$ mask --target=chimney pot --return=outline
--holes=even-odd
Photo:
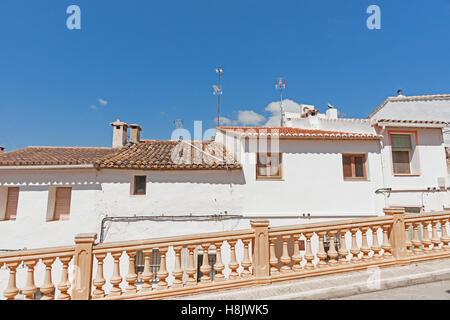
[[[114,122],[110,123],[111,126],[113,126],[113,138],[112,147],[115,148],[119,148],[124,146],[127,142],[127,132],[128,124],[125,123],[118,119]]]
[[[139,143],[140,141],[140,134],[142,130],[140,126],[137,124],[131,124],[130,126],[129,124],[130,130],[130,142],[135,143]]]

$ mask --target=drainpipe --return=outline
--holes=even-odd
[[[384,149],[383,138],[381,138],[380,141],[380,154],[382,170],[382,180],[384,190],[389,188],[386,188],[385,166],[384,162],[383,149]],[[385,194],[383,194],[384,200],[384,208],[387,208],[387,199]],[[384,137],[383,135],[385,131],[385,126],[382,126],[382,131],[381,129],[380,135],[382,135]],[[377,193],[377,192],[378,191],[374,192]]]
[[[99,242],[101,243],[104,241],[106,228],[105,223],[108,222],[126,222],[157,221],[159,222],[164,221],[180,222],[195,221],[219,221],[239,219],[299,219],[322,218],[364,218],[377,216],[375,214],[371,215],[366,214],[352,215],[315,215],[313,216],[309,213],[300,215],[283,215],[285,216],[277,215],[273,216],[267,215],[227,215],[189,215],[167,216],[163,215],[155,216],[128,216],[104,217],[101,222]]]

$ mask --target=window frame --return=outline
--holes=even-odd
[[[131,195],[134,196],[145,196],[147,193],[147,175],[133,175],[131,187]],[[137,193],[136,190],[136,178],[138,178],[139,177],[144,177],[145,181],[144,186],[144,192],[142,193]]]
[[[346,181],[353,181],[351,180],[358,181],[368,181],[367,168],[367,163],[366,165],[367,159],[367,155],[364,153],[342,153],[342,171],[343,179]],[[356,177],[355,160],[354,162],[355,157],[363,157],[363,177]],[[350,177],[345,177],[344,172],[344,157],[351,157],[351,168],[352,176]]]
[[[388,130],[388,139],[390,150],[391,170],[391,174],[396,177],[408,177],[421,176],[420,159],[418,147],[418,134],[417,130]],[[410,173],[395,173],[394,168],[393,153],[391,137],[392,134],[405,135],[409,135],[411,138],[411,142],[416,144],[412,144],[409,153],[410,163],[409,161],[410,169]],[[413,168],[412,164],[414,160],[414,156],[416,157],[417,173],[413,173]],[[414,153],[411,155],[412,151]]]
[[[256,166],[255,164],[256,172],[256,180],[281,180],[283,179],[282,166],[282,153],[280,152],[257,152],[256,155]],[[278,154],[278,175],[264,175],[266,176],[259,175],[258,171],[259,167],[259,159],[260,155],[264,155],[268,157],[272,156],[272,154]],[[270,173],[270,166],[270,165],[266,163],[266,170],[268,170],[268,168]]]
[[[20,187],[18,186],[7,186],[3,187],[0,187],[0,221],[9,221],[13,222],[16,221],[17,217],[20,197]],[[15,214],[9,214],[8,216],[8,210],[10,203],[9,201],[11,189],[17,189],[17,198],[14,205],[15,207]]]
[[[72,187],[62,186],[55,186],[54,191],[54,201],[52,213],[52,219],[49,221],[66,221],[70,220],[70,214],[72,206],[72,193],[73,189]],[[58,189],[60,189],[63,188],[70,189],[70,198],[68,206],[69,208],[69,213],[65,214],[59,214],[59,218],[57,220],[56,215],[56,209],[57,199]]]

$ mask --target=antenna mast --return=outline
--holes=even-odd
[[[282,92],[284,88],[285,90],[285,79],[283,78],[278,78],[276,81],[275,88],[279,90],[280,90],[280,111],[281,115],[280,124],[282,128],[284,125],[284,113],[282,105]]]
[[[220,124],[220,96],[222,95],[221,76],[223,72],[223,70],[221,67],[217,67],[219,68],[216,68],[216,72],[218,75],[218,86],[215,85],[213,86],[214,90],[214,95],[215,93],[218,97],[218,108],[217,125],[219,128]]]

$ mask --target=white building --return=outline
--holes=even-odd
[[[422,96],[404,96],[402,90],[398,90],[398,96],[394,97],[389,97],[370,114],[368,118],[373,119],[382,119],[405,120],[403,119],[415,120],[442,121],[450,123],[450,94],[420,95]],[[448,129],[444,131],[444,138],[446,147],[450,147],[450,132]]]
[[[248,227],[249,218],[268,217],[273,225],[301,223],[329,219],[381,215],[383,207],[392,206],[406,207],[408,212],[435,211],[448,207],[448,180],[442,131],[446,123],[435,121],[407,121],[360,119],[338,119],[336,109],[330,109],[326,115],[318,114],[311,105],[297,113],[286,113],[285,127],[272,128],[238,127],[219,127],[214,141],[194,142],[147,140],[140,139],[141,127],[117,121],[113,123],[113,148],[32,147],[0,154],[0,249],[19,249],[71,244],[76,233],[95,232],[101,235],[101,241],[144,238],[182,234],[200,231],[217,231]],[[256,153],[266,151],[264,146],[268,140],[273,155],[262,155],[257,164]]]
[[[310,106],[296,113],[285,113],[285,127],[268,128],[260,127],[218,127],[214,141],[180,141],[144,140],[140,138],[141,127],[119,121],[113,122],[113,148],[47,147],[30,147],[0,154],[0,250],[72,245],[75,234],[97,232],[101,241],[126,240],[248,228],[250,218],[269,218],[271,226],[323,221],[323,220],[383,215],[382,208],[389,206],[405,207],[407,212],[438,211],[449,206],[448,191],[449,183],[442,130],[446,126],[445,122],[429,120],[338,119],[336,109],[330,109],[324,116]],[[0,284],[8,279],[4,273],[0,278]]]

